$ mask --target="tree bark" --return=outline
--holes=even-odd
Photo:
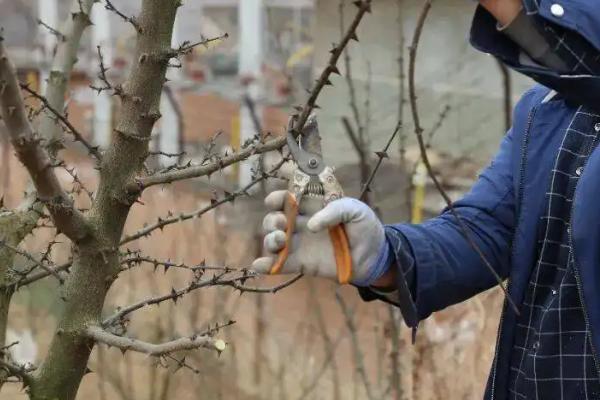
[[[159,103],[168,63],[173,54],[170,45],[176,10],[181,4],[179,0],[143,0],[141,15],[136,19],[139,29],[133,65],[128,79],[123,88],[121,114],[111,145],[103,158],[100,170],[100,182],[97,196],[88,217],[93,228],[93,234],[90,240],[76,244],[73,249],[73,266],[65,288],[65,308],[52,341],[46,358],[37,372],[30,390],[31,400],[74,400],[84,374],[94,342],[86,333],[88,326],[100,323],[101,312],[108,289],[117,276],[119,269],[118,246],[129,210],[136,198],[128,195],[125,189],[142,167],[147,154],[152,127],[159,117]]]

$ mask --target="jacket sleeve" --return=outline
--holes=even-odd
[[[466,238],[457,221],[450,211],[446,210],[438,217],[419,225],[399,224],[386,226],[386,237],[390,247],[390,267],[399,269],[398,291],[392,295],[386,295],[367,289],[361,289],[361,296],[366,300],[380,299],[398,305],[408,326],[414,327],[433,312],[460,302],[496,285],[496,280],[483,261]],[[497,154],[491,163],[482,173],[470,192],[454,204],[454,208],[466,226],[470,237],[476,244],[492,267],[504,279],[509,275],[511,246],[515,225],[515,199],[513,175],[513,134],[511,130],[505,137]]]

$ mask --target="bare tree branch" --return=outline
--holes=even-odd
[[[40,145],[40,140],[36,136],[25,112],[25,107],[17,79],[15,67],[9,59],[5,49],[2,36],[0,38],[0,114],[7,128],[11,142],[17,153],[18,157],[28,170],[38,192],[38,198],[48,209],[57,228],[75,242],[82,240],[90,234],[87,222],[79,211],[75,209],[72,199],[62,189],[54,171],[51,160],[47,153]]]
[[[37,22],[38,24],[46,29],[53,35],[57,37],[59,41],[64,41],[66,40],[66,36],[56,29],[52,27],[40,19],[38,17]]]
[[[446,105],[440,113],[436,122],[429,131],[427,135],[426,146],[427,148],[431,148],[433,140],[437,132],[440,130],[448,116],[448,115],[451,110],[451,105]]]
[[[332,73],[339,74],[337,63],[348,43],[352,40],[357,40],[357,29],[364,15],[371,12],[371,0],[357,0],[352,3],[358,8],[358,12],[348,28],[340,43],[334,46],[330,51],[331,55],[327,66],[322,72],[311,92],[310,96],[295,123],[294,127],[294,131],[296,135],[300,134],[308,118],[314,109],[318,107],[316,101],[322,89],[326,86],[332,84],[329,78]]]
[[[19,250],[19,249],[7,243],[3,240],[0,240],[0,247],[4,247],[8,249],[16,254],[20,255],[25,258],[34,263],[37,267],[41,268],[50,275],[54,276],[60,284],[64,284],[64,280],[56,270],[55,268],[46,265],[27,252]]]
[[[384,158],[389,158],[388,152],[389,148],[396,137],[400,131],[402,127],[402,121],[398,121],[397,125],[388,140],[383,150],[375,153],[378,158],[377,162],[371,173],[369,177],[363,186],[359,199],[364,199],[370,189],[370,186],[374,179],[382,163]]]
[[[4,370],[8,378],[9,377],[15,377],[19,379],[19,381],[23,382],[24,386],[29,386],[33,380],[32,372],[33,372],[35,368],[24,365],[21,365],[9,360],[4,355],[4,359],[0,359],[0,370]]]
[[[133,16],[128,16],[118,10],[113,4],[110,0],[105,0],[105,8],[110,11],[115,13],[115,14],[121,18],[126,22],[131,24],[139,34],[143,33],[142,27],[140,25],[137,21],[137,19]]]
[[[128,192],[132,194],[138,193],[149,187],[162,184],[166,184],[188,179],[210,175],[230,165],[243,161],[253,155],[281,149],[286,143],[285,135],[265,142],[250,146],[233,154],[219,158],[217,161],[204,165],[192,166],[179,170],[172,171],[141,178],[137,178],[135,182],[127,186]]]
[[[242,270],[227,270],[215,275],[211,278],[207,279],[198,279],[194,281],[186,287],[178,290],[172,289],[170,293],[143,300],[118,310],[117,312],[103,321],[101,325],[107,327],[120,323],[130,314],[138,310],[148,306],[160,304],[167,301],[176,301],[180,298],[198,289],[213,286],[229,286],[242,292],[265,293],[273,294],[291,285],[300,279],[302,275],[297,275],[279,285],[269,288],[258,288],[246,287],[243,283],[249,279],[259,276],[246,269]]]
[[[222,340],[206,335],[186,337],[163,343],[155,344],[123,336],[118,336],[109,332],[98,326],[89,326],[86,331],[87,336],[96,342],[119,348],[122,352],[129,351],[133,351],[155,356],[161,356],[181,351],[203,348],[214,350],[218,352],[224,351],[226,347],[226,343]]]
[[[177,49],[174,49],[171,55],[172,57],[176,57],[190,53],[193,49],[200,46],[204,46],[206,47],[210,44],[214,42],[218,42],[225,39],[229,37],[229,33],[225,33],[219,36],[211,38],[204,38],[201,40],[193,43],[186,41],[181,44]]]
[[[48,78],[48,84],[44,96],[46,100],[46,111],[40,116],[39,135],[44,139],[51,158],[55,158],[59,150],[63,148],[62,141],[62,132],[55,120],[58,116],[64,114],[65,102],[65,95],[72,71],[77,59],[77,52],[83,33],[91,24],[89,15],[95,0],[72,0],[70,14],[61,30],[63,35],[57,46]],[[65,125],[74,136],[77,141],[78,136],[71,126]]]
[[[72,265],[72,262],[68,262],[55,266],[49,266],[43,269],[22,277],[11,282],[4,286],[4,288],[11,288],[16,291],[18,288],[26,286],[45,278],[51,275],[58,275],[62,272],[67,272]]]
[[[350,333],[351,340],[356,371],[362,380],[368,399],[372,400],[375,398],[373,394],[372,388],[367,376],[364,364],[364,356],[359,344],[354,316],[339,292],[340,291],[336,291],[336,299],[343,313],[347,327]]]
[[[34,90],[27,84],[20,84],[20,87],[26,92],[41,102],[44,108],[50,112],[56,119],[62,123],[72,136],[76,142],[80,142],[87,150],[89,154],[93,156],[97,160],[101,160],[101,155],[97,146],[92,146],[73,125],[66,116],[62,114],[52,106],[47,98]]]
[[[220,199],[214,199],[211,204],[189,213],[182,213],[177,216],[169,216],[166,218],[161,218],[155,223],[144,228],[133,234],[122,239],[120,245],[123,245],[132,241],[148,236],[153,232],[159,229],[163,229],[166,226],[187,220],[200,217],[210,211],[226,203],[232,202],[239,197],[249,195],[249,190],[258,183],[270,178],[276,173],[287,160],[287,158],[283,158],[268,172],[252,180],[249,184],[234,192],[230,193],[226,193],[224,197]]]

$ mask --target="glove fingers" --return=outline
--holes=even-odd
[[[288,192],[285,190],[272,191],[265,199],[264,202],[266,207],[271,211],[280,211],[284,210],[284,206]]]
[[[313,232],[318,232],[327,228],[333,227],[342,223],[351,223],[356,216],[355,214],[360,210],[359,207],[362,203],[350,198],[344,198],[330,203],[324,208],[318,212],[308,221],[307,226],[308,229]]]
[[[252,264],[252,270],[258,273],[263,274],[269,274],[273,264],[274,264],[275,259],[271,257],[263,257],[256,259]]]
[[[275,254],[282,250],[285,246],[286,240],[286,233],[280,230],[275,230],[265,236],[264,241],[264,246],[265,250],[271,253]]]
[[[269,274],[275,262],[276,258],[272,257],[262,257],[257,259],[253,262],[251,267],[254,272],[261,274]],[[286,262],[283,267],[279,274],[288,274],[300,272],[304,272],[310,275],[318,275],[316,269],[307,270],[301,267],[300,268],[295,256],[293,260],[291,256]]]
[[[265,234],[278,230],[285,230],[287,225],[287,218],[283,212],[279,211],[280,212],[272,212],[266,215],[263,221],[263,230]]]

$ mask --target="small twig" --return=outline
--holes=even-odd
[[[224,33],[223,35],[211,38],[203,38],[199,41],[192,43],[188,41],[183,42],[178,48],[173,50],[171,57],[176,57],[182,55],[189,54],[194,48],[199,46],[203,46],[207,47],[210,43],[223,40],[229,37],[229,33]]]
[[[64,283],[64,280],[56,270],[56,268],[50,267],[39,261],[29,253],[22,251],[17,248],[12,246],[4,241],[5,240],[0,240],[0,247],[4,247],[8,249],[16,254],[20,255],[25,258],[32,262],[37,266],[41,268],[50,275],[54,276],[58,280],[61,285]]]
[[[375,153],[378,158],[377,162],[365,184],[363,186],[359,199],[363,200],[370,189],[370,186],[374,179],[382,163],[384,158],[389,158],[388,151],[390,146],[400,131],[402,126],[402,121],[398,121],[397,125],[388,140],[382,151],[377,152]]]
[[[53,267],[48,267],[48,269],[44,269],[31,274],[20,278],[4,286],[4,288],[12,287],[15,290],[21,287],[23,287],[38,281],[52,275],[58,274],[64,271],[68,271],[72,265],[70,261],[63,264]]]
[[[99,66],[98,79],[105,85],[101,87],[100,86],[90,85],[90,88],[95,91],[99,94],[104,91],[113,90],[115,94],[120,94],[120,90],[115,89],[109,80],[106,74],[108,72],[109,68],[105,66],[104,62],[104,58],[101,50],[101,46],[97,45],[97,50]]]
[[[105,0],[106,3],[104,8],[114,13],[121,18],[126,22],[131,24],[139,34],[142,34],[142,29],[135,17],[131,16],[128,16],[119,11],[113,4],[110,0]]]
[[[440,130],[448,115],[451,109],[451,105],[446,105],[439,115],[438,119],[434,125],[430,130],[427,136],[426,146],[428,149],[432,147],[432,142],[436,133]]]
[[[183,151],[176,153],[171,153],[160,151],[149,151],[148,155],[151,156],[161,156],[173,158],[179,158],[185,155],[187,153]]]
[[[52,107],[47,98],[34,90],[27,84],[21,83],[20,86],[23,90],[42,103],[44,108],[48,110],[52,115],[64,125],[73,137],[75,141],[80,142],[94,158],[101,161],[101,155],[97,146],[93,146],[85,140],[83,136],[62,113]]]
[[[372,392],[371,386],[367,376],[364,364],[364,356],[359,344],[356,326],[353,315],[351,311],[338,291],[336,291],[336,299],[342,310],[348,330],[349,330],[352,344],[355,365],[356,371],[362,380],[368,398],[372,400],[375,398]]]
[[[38,18],[37,23],[48,30],[51,34],[55,35],[60,41],[66,41],[67,37],[59,31],[56,29],[50,26]]]
[[[281,290],[286,288],[290,286],[302,278],[304,274],[299,274],[278,285],[271,287],[263,288],[265,287],[251,287],[240,284],[238,281],[233,281],[230,283],[228,285],[242,292],[257,293],[270,294],[274,294]]]

